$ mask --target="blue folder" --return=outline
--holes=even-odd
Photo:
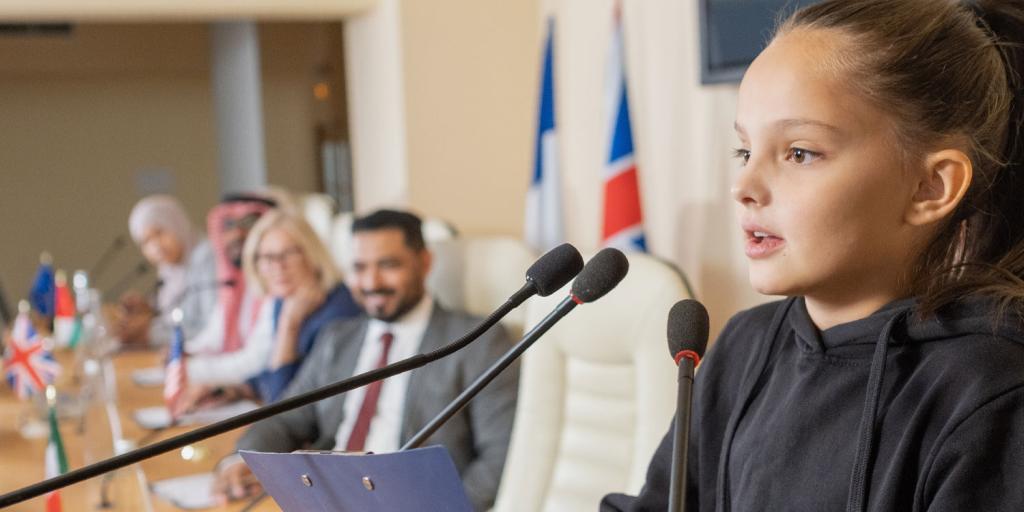
[[[421,512],[426,510],[442,512],[473,512],[454,464],[446,449],[439,445],[407,451],[383,454],[350,454],[339,452],[317,452],[303,451],[285,454],[241,451],[241,455],[258,479],[267,493],[271,495],[284,512],[336,511],[341,512]]]

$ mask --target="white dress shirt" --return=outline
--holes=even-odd
[[[388,356],[388,364],[417,355],[433,309],[434,301],[427,293],[418,304],[396,322],[390,324],[376,319],[371,319],[358,357],[354,375],[373,370],[379,361],[382,349],[381,336],[388,331],[394,336]],[[405,400],[410,371],[384,379],[378,400],[376,413],[370,424],[364,450],[379,453],[396,451],[399,447]],[[344,419],[336,433],[334,450],[344,450],[356,422],[365,396],[366,386],[348,392],[344,404]]]
[[[190,383],[209,385],[228,385],[241,383],[258,374],[268,366],[274,340],[273,323],[273,300],[269,297],[261,298],[245,293],[238,321],[240,337],[245,341],[242,347],[232,352],[223,352],[224,330],[223,307],[218,303],[204,330],[194,338],[186,341],[185,345],[190,355],[186,359],[186,371]]]

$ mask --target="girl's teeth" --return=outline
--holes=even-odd
[[[768,233],[758,231],[754,231],[756,232],[753,232],[753,235],[758,238],[764,238],[769,236]]]

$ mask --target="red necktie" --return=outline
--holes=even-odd
[[[346,451],[363,451],[366,439],[368,435],[371,422],[376,413],[378,401],[383,383],[382,380],[368,384],[367,389],[354,426],[347,442]],[[382,350],[376,368],[380,368],[387,365],[389,350],[393,341],[393,333],[386,332],[381,335]]]

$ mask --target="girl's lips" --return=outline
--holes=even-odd
[[[773,254],[782,248],[785,244],[785,240],[769,233],[765,231],[757,230],[747,231],[747,239],[745,247],[745,253],[748,258],[755,259],[765,258]]]

